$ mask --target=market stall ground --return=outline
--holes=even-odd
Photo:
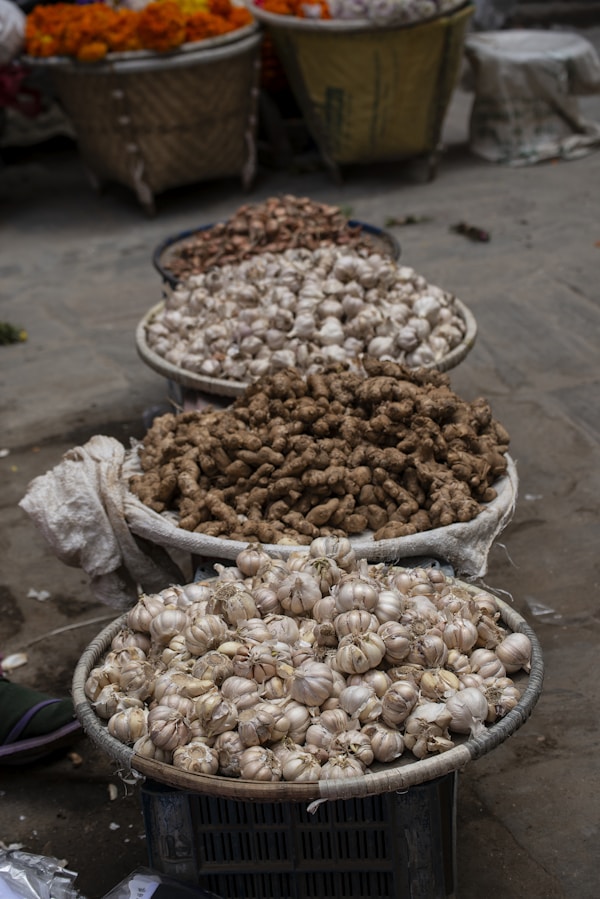
[[[91,192],[71,145],[35,147],[0,170],[0,201],[2,205],[1,318],[26,327],[28,341],[0,349],[2,379],[2,499],[0,510],[2,652],[26,651],[29,662],[11,675],[18,681],[64,695],[82,650],[113,613],[91,600],[85,576],[57,561],[18,504],[30,480],[58,463],[64,452],[101,432],[123,440],[141,436],[154,408],[167,404],[165,381],[141,362],[135,350],[135,324],[160,297],[161,282],[150,262],[152,250],[166,235],[230,215],[245,199],[259,200],[283,190],[348,207],[356,218],[382,227],[388,217],[423,217],[421,224],[396,228],[404,261],[466,302],[477,317],[479,332],[473,352],[451,375],[452,388],[467,397],[486,395],[510,434],[521,479],[516,515],[491,553],[486,583],[504,592],[535,629],[544,650],[547,680],[531,720],[510,740],[460,773],[458,801],[457,896],[474,899],[488,891],[499,898],[592,899],[597,895],[598,718],[590,678],[598,641],[597,588],[599,394],[597,273],[600,260],[598,202],[593,187],[600,179],[600,151],[575,161],[514,169],[483,163],[467,151],[467,122],[471,96],[458,92],[444,129],[448,150],[433,184],[419,183],[411,165],[353,169],[341,187],[334,187],[323,170],[303,175],[265,171],[248,197],[234,181],[169,192],[153,220],[145,219],[129,192],[116,188],[99,197]],[[123,782],[111,762],[84,736],[66,753],[24,768],[0,769],[0,841],[67,860],[86,899],[98,899],[148,857],[138,789]],[[460,220],[489,230],[490,242],[476,243],[450,230]],[[587,116],[600,121],[600,98],[581,101]],[[582,32],[600,46],[599,31]]]

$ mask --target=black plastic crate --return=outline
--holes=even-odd
[[[184,791],[146,780],[141,792],[150,866],[157,871],[210,890],[227,899],[446,899],[455,893],[455,828],[457,776],[454,772],[408,790],[355,799],[322,802],[310,813],[304,803],[271,803],[225,799]]]

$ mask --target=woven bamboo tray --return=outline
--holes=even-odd
[[[373,766],[372,772],[363,776],[306,783],[280,782],[266,783],[212,775],[191,774],[167,764],[141,757],[130,747],[113,738],[108,732],[106,725],[96,714],[84,691],[86,680],[93,668],[99,664],[108,650],[112,639],[125,624],[127,612],[100,632],[84,651],[75,669],[72,690],[76,714],[89,738],[126,772],[134,771],[154,781],[180,789],[223,798],[272,802],[308,802],[320,799],[340,799],[359,798],[408,788],[464,768],[469,761],[475,760],[496,748],[519,729],[528,719],[541,694],[544,672],[542,651],[535,633],[522,616],[495,595],[503,623],[511,630],[527,634],[532,644],[531,672],[522,679],[513,677],[522,690],[520,701],[507,715],[489,727],[478,737],[458,739],[453,735],[456,745],[448,751],[419,760],[404,758],[388,765]],[[475,593],[481,588],[456,580]]]
[[[73,126],[82,160],[93,186],[99,189],[106,183],[115,182],[133,189],[140,203],[148,214],[154,214],[154,195],[168,189],[201,181],[240,176],[245,189],[252,183],[256,170],[256,134],[262,33],[254,23],[229,35],[187,45],[175,52],[162,54],[144,52],[113,54],[106,60],[92,65],[59,58],[47,60],[28,58],[28,65],[48,70],[58,99]]]
[[[150,309],[137,325],[135,338],[137,350],[140,357],[149,367],[172,382],[201,393],[224,397],[236,397],[241,395],[249,385],[245,382],[207,377],[174,365],[155,353],[149,346],[146,339],[146,328],[164,308],[164,300]],[[445,372],[455,367],[466,357],[473,347],[477,336],[477,324],[474,315],[461,301],[455,299],[455,307],[465,324],[466,330],[462,341],[440,360],[425,367]]]
[[[190,229],[168,237],[159,243],[152,254],[152,263],[165,282],[174,287],[181,281],[171,270],[171,263],[194,236],[200,232],[212,228],[214,224],[208,224],[198,228]],[[374,251],[380,251],[396,260],[400,259],[401,251],[400,244],[391,232],[357,220],[348,220],[348,227],[360,227],[364,234],[372,240]]]

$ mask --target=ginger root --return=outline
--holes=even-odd
[[[372,531],[375,540],[390,539],[473,519],[496,494],[495,483],[506,472],[509,437],[504,427],[493,418],[488,401],[480,397],[469,404],[451,391],[447,375],[429,369],[410,370],[397,363],[366,357],[362,361],[364,375],[338,362],[304,378],[295,369],[284,369],[255,381],[228,409],[166,414],[155,420],[137,451],[141,471],[130,479],[130,491],[156,512],[176,512],[183,529],[247,542],[307,544],[317,536],[341,536]]]

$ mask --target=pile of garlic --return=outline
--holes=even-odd
[[[351,362],[364,354],[384,360],[393,360],[412,368],[435,365],[462,341],[467,327],[452,294],[432,285],[415,271],[375,252],[327,246],[316,250],[297,248],[278,253],[266,252],[236,264],[223,265],[191,277],[170,292],[163,307],[146,323],[145,337],[148,348],[174,366],[197,375],[250,383],[262,375],[293,366],[306,375],[320,370],[329,362]]]
[[[452,748],[454,735],[475,735],[516,706],[521,691],[509,673],[530,670],[531,646],[528,636],[503,628],[495,598],[485,591],[475,592],[437,568],[406,568],[357,560],[347,538],[323,537],[282,561],[255,544],[244,549],[231,567],[215,564],[215,580],[168,587],[157,594],[141,594],[102,662],[89,673],[84,690],[98,717],[107,721],[108,733],[142,755],[190,772],[263,781],[309,781],[367,774],[373,764],[394,762],[408,750],[416,760]]]

